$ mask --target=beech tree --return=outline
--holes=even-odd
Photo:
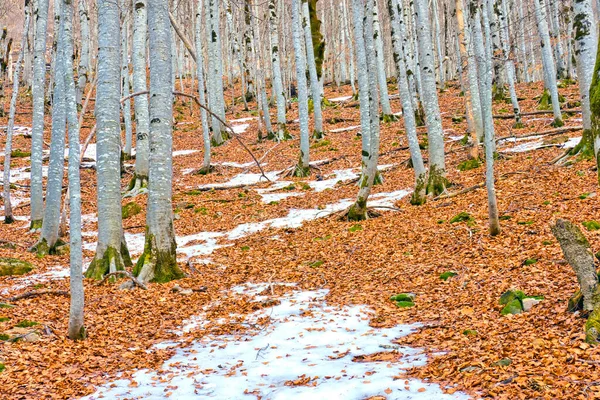
[[[102,189],[97,192],[98,218],[98,242],[95,256],[85,274],[89,278],[101,279],[105,274],[121,270],[132,264],[124,237],[122,221],[120,178],[120,157],[121,151],[120,118],[121,69],[119,45],[119,40],[115,40],[115,36],[120,32],[119,4],[111,0],[98,0],[98,63],[96,96],[97,152],[97,186]]]
[[[30,194],[31,200],[30,212],[31,219],[30,228],[33,232],[41,230],[44,210],[42,175],[43,141],[45,106],[45,89],[46,63],[45,59],[48,15],[48,0],[34,0],[34,18],[36,21],[34,36],[34,56],[33,67],[32,100],[33,105],[32,120],[31,159],[31,190]]]
[[[173,98],[170,80],[172,66],[169,56],[172,44],[167,3],[161,0],[148,0],[149,51],[150,55],[150,101],[149,105],[150,123],[150,159],[147,214],[144,250],[134,269],[134,275],[143,282],[165,282],[184,277],[177,264],[175,234],[173,225],[172,204],[172,139]]]
[[[15,116],[19,91],[20,75],[24,56],[26,49],[26,44],[29,30],[31,11],[31,5],[29,0],[26,0],[24,7],[25,15],[20,52],[14,70],[13,83],[7,128],[4,159],[3,182],[4,217],[4,222],[8,224],[14,222],[10,196],[10,179],[12,144],[13,133]]]

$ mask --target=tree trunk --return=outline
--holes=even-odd
[[[558,219],[555,224],[551,228],[554,235],[558,241],[564,254],[565,258],[576,274],[583,298],[583,309],[591,313],[586,324],[586,341],[590,343],[597,344],[600,333],[600,291],[598,285],[598,279],[593,255],[588,241],[581,231],[577,226],[566,220]]]
[[[121,146],[120,123],[121,64],[119,54],[120,22],[118,4],[112,0],[98,0],[98,78],[96,94],[97,148],[97,187],[102,189],[97,193],[98,213],[98,240],[96,254],[85,275],[89,278],[101,279],[104,275],[123,269],[131,264],[123,232],[120,184],[120,162]]]
[[[428,2],[425,0],[415,0],[414,2],[419,52],[419,56],[422,86],[421,98],[424,108],[428,132],[429,154],[429,175],[427,187],[427,193],[433,196],[436,196],[444,192],[446,187],[446,180],[444,146],[444,139],[436,87],[435,76],[435,70],[433,52],[429,22]]]
[[[571,154],[579,154],[591,157],[596,155],[592,130],[592,121],[590,103],[590,88],[594,75],[595,53],[597,49],[597,34],[595,20],[593,19],[592,4],[591,0],[581,0],[573,2],[573,6],[575,26],[575,40],[577,59],[577,71],[582,112],[583,129],[584,129],[582,138],[579,144],[572,149]]]
[[[144,95],[134,97],[134,106],[136,125],[136,146],[135,171],[130,186],[131,192],[139,192],[140,189],[147,186],[149,163],[149,147],[148,143],[149,129],[149,124],[148,97]],[[146,0],[134,0],[134,10],[132,48],[133,80],[133,93],[147,90],[146,46],[147,36],[147,15]]]
[[[542,0],[534,0],[536,18],[538,27],[538,31],[541,41],[542,58],[546,88],[550,93],[554,117],[553,127],[558,127],[563,126],[558,93],[555,66],[553,56],[546,14],[541,3]]]
[[[20,50],[14,71],[13,82],[7,127],[4,160],[3,184],[4,213],[5,217],[4,222],[8,224],[14,222],[10,197],[10,178],[12,145],[12,141],[16,109],[19,92],[19,88],[21,67],[26,49],[27,38],[29,30],[31,11],[29,0],[26,0],[24,7],[25,17]]]
[[[508,18],[508,9],[506,5],[506,0],[501,0],[499,18],[501,42],[505,66],[507,81],[509,87],[509,91],[515,117],[515,121],[514,128],[522,128],[524,127],[521,121],[520,108],[517,97],[515,86],[515,68],[513,60],[511,60],[509,31]]]
[[[43,150],[44,117],[45,111],[45,86],[46,64],[45,60],[48,14],[48,0],[34,0],[34,19],[37,21],[34,39],[34,52],[33,73],[32,96],[33,107],[32,124],[31,155],[31,190],[30,194],[31,200],[31,219],[30,228],[33,232],[41,230],[44,211],[42,166]]]
[[[78,9],[80,28],[80,38],[81,42],[80,53],[80,58],[78,66],[77,104],[81,106],[83,95],[86,85],[89,80],[90,50],[90,35],[89,20],[90,20],[87,7],[86,0],[79,0]]]
[[[202,34],[201,30],[202,24],[202,9],[203,1],[199,0],[197,5],[196,24],[195,30],[196,34],[196,56],[199,99],[202,104],[206,105],[205,86],[205,81],[203,68],[204,66],[204,58],[202,46]],[[200,108],[203,137],[204,151],[203,164],[200,172],[207,173],[210,171],[211,153],[211,142],[209,125],[207,112],[204,108]]]
[[[122,97],[126,97],[130,95],[129,63],[128,36],[129,15],[127,6],[125,0],[121,0],[121,83],[121,93]],[[124,159],[130,159],[132,152],[132,133],[131,106],[131,101],[129,98],[121,103],[125,132],[125,145],[122,151]]]
[[[320,86],[315,57],[313,43],[310,17],[308,0],[301,0],[302,20],[302,26],[304,30],[305,50],[308,69],[310,80],[311,97],[313,102],[313,131],[312,138],[319,139],[323,137],[323,129]]]
[[[390,103],[387,85],[387,78],[385,70],[385,60],[382,36],[377,5],[376,3],[373,7],[373,16],[368,18],[373,20],[373,27],[372,27],[374,39],[374,43],[377,56],[376,62],[377,70],[376,69],[379,89],[379,99],[381,104],[382,114],[382,118],[384,122],[393,121],[397,119],[393,114]]]
[[[281,75],[281,71],[279,51],[279,31],[278,26],[279,22],[276,7],[275,0],[269,0],[268,8],[269,10],[270,51],[272,60],[273,79],[272,80],[272,97],[275,97],[277,108],[277,140],[280,141],[290,139],[291,137],[288,132],[286,126],[286,103]]]
[[[415,116],[407,76],[404,51],[402,46],[403,38],[399,35],[401,34],[400,21],[403,15],[401,6],[398,0],[387,0],[387,4],[390,17],[391,36],[393,48],[393,58],[395,62],[399,94],[402,105],[404,125],[407,137],[411,159],[415,176],[415,188],[411,200],[411,204],[416,205],[420,205],[424,203],[426,199],[425,193],[426,171],[420,149],[417,134]]]
[[[148,13],[150,66],[150,167],[146,233],[144,250],[134,269],[134,274],[141,282],[165,282],[184,277],[177,264],[175,234],[173,225],[172,206],[172,108],[173,98],[169,80],[172,66],[169,55],[172,47],[167,3],[161,0],[148,0]]]
[[[296,69],[297,91],[300,134],[300,155],[298,163],[295,168],[294,175],[300,177],[305,177],[310,174],[309,159],[309,130],[308,93],[306,75],[306,64],[305,51],[302,44],[304,37],[301,22],[300,11],[300,0],[292,0],[292,23],[293,41]]]
[[[85,338],[86,334],[84,324],[84,292],[82,270],[81,206],[81,197],[79,167],[80,163],[80,130],[77,112],[77,95],[73,72],[73,26],[72,22],[74,6],[71,0],[63,0],[62,21],[62,46],[65,74],[60,78],[65,80],[65,104],[68,124],[69,140],[69,163],[68,170],[70,214],[70,294],[70,305],[68,335],[71,340],[80,340]]]

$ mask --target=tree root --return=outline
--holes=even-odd
[[[133,285],[141,288],[142,289],[146,290],[148,289],[146,285],[131,274],[130,272],[122,270],[120,270],[108,274],[104,276],[104,277],[96,286],[100,286],[110,278],[115,276],[122,275],[126,276],[128,278],[132,281]]]

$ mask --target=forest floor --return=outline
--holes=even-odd
[[[193,173],[202,163],[202,137],[197,106],[178,99],[175,104],[173,203],[180,265],[188,276],[176,282],[149,285],[148,290],[119,290],[119,284],[85,280],[87,341],[73,342],[66,338],[69,309],[68,296],[46,295],[12,302],[16,307],[0,309],[0,334],[27,320],[37,322],[38,340],[0,341],[0,356],[6,368],[0,374],[1,399],[41,398],[72,398],[97,393],[92,397],[121,398],[185,398],[184,393],[224,398],[300,398],[341,398],[333,381],[354,382],[352,398],[394,399],[413,398],[441,398],[442,391],[450,398],[594,398],[600,396],[600,349],[585,345],[582,317],[566,311],[568,298],[578,289],[576,279],[551,233],[550,224],[557,216],[579,223],[598,218],[597,180],[593,162],[579,159],[562,167],[548,163],[563,151],[564,141],[581,135],[581,131],[521,141],[516,152],[513,143],[498,144],[496,186],[503,233],[493,238],[488,234],[486,193],[484,187],[417,207],[408,202],[415,175],[406,165],[409,156],[402,121],[381,124],[381,158],[384,182],[374,188],[373,204],[381,206],[381,216],[359,223],[341,221],[339,213],[355,198],[360,161],[359,112],[356,101],[344,100],[324,109],[326,139],[311,142],[311,161],[325,160],[305,179],[289,178],[278,172],[294,165],[299,155],[298,123],[288,123],[295,140],[285,142],[259,141],[256,113],[242,111],[240,104],[227,116],[274,182],[258,181],[258,171],[247,152],[233,139],[211,151],[216,170],[207,176]],[[0,257],[16,257],[32,262],[36,269],[20,277],[0,277],[0,299],[37,289],[68,290],[68,255],[38,258],[27,250],[39,236],[28,231],[28,158],[13,158],[17,222],[0,226]],[[461,172],[457,166],[467,159],[468,149],[458,139],[465,135],[464,100],[454,86],[439,95],[446,141],[449,193],[484,182],[484,166]],[[81,169],[84,224],[84,255],[88,262],[94,255],[97,226],[95,170]],[[341,375],[316,361],[305,369],[293,369],[310,358],[312,348],[324,353],[343,336],[343,331],[373,339],[379,346],[361,342],[347,352],[331,350],[325,358],[342,363]],[[525,314],[502,316],[498,298],[510,287],[545,298]],[[143,244],[146,194],[122,200],[139,204],[143,211],[122,221],[133,259],[140,255]],[[525,129],[511,129],[513,119],[496,119],[496,136],[523,135],[549,130],[552,119],[549,114],[524,117]],[[217,353],[233,343],[251,342],[252,362],[223,371]],[[541,84],[519,86],[523,112],[536,110]],[[30,98],[23,97],[16,124],[31,127]],[[398,308],[389,297],[399,293],[415,293],[414,307]],[[575,108],[579,93],[574,85],[559,90],[567,98],[563,108]],[[325,89],[328,99],[350,96],[349,86]],[[18,134],[12,148],[29,151],[31,139]],[[600,249],[600,231],[584,230],[594,250]],[[227,190],[199,191],[200,186],[245,183]],[[260,380],[276,372],[269,363],[288,374],[285,379]],[[510,113],[511,103],[496,102],[495,114]],[[89,111],[82,132],[82,141],[95,123]],[[311,340],[298,348],[283,342],[305,336]],[[581,125],[581,115],[566,115],[566,126]],[[280,347],[284,354],[263,362],[263,357]],[[471,219],[451,224],[450,220],[465,211]],[[124,192],[131,178],[131,167],[121,181]],[[215,387],[239,390],[219,397]],[[287,118],[290,122],[298,118],[294,103]],[[307,357],[276,364],[296,353]],[[444,282],[439,275],[451,271],[457,274]],[[247,377],[241,380],[212,379],[216,376]],[[199,365],[173,370],[189,363],[193,356]],[[224,360],[229,363],[239,354],[227,353]],[[391,101],[395,111],[401,109],[397,97]],[[420,138],[425,145],[425,128],[420,128]],[[183,387],[191,378],[195,388]]]

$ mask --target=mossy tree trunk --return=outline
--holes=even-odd
[[[586,341],[597,345],[600,334],[600,289],[598,285],[598,279],[594,262],[594,258],[588,241],[579,228],[568,220],[558,219],[551,229],[554,235],[560,244],[566,260],[576,273],[577,279],[580,286],[583,297],[583,310],[590,313],[586,326]]]
[[[172,46],[167,4],[159,0],[148,0],[149,43],[150,55],[150,150],[149,185],[147,213],[147,224],[144,250],[134,270],[134,274],[143,282],[165,282],[183,277],[183,273],[177,265],[175,236],[173,224],[172,209],[172,95],[169,77],[172,66],[169,55]]]
[[[118,43],[116,46],[115,37],[119,37],[120,28],[119,7],[114,1],[102,0],[98,2],[98,77],[96,101],[97,136],[97,175],[99,191],[97,195],[98,203],[98,241],[96,254],[86,273],[86,277],[100,279],[108,273],[123,269],[131,263],[124,238],[122,224],[120,166],[121,142],[120,129],[120,88],[121,69]]]

